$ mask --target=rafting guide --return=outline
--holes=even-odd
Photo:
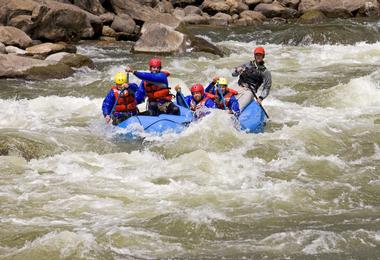
[[[256,47],[253,52],[254,54],[254,60],[241,65],[235,68],[234,72],[232,74],[233,78],[239,76],[238,85],[236,89],[239,93],[237,98],[241,109],[243,109],[255,98],[257,102],[261,105],[262,102],[269,94],[272,82],[271,73],[264,64],[265,53],[265,49],[262,47]],[[256,95],[256,93],[260,87],[262,87],[262,91],[258,98]]]

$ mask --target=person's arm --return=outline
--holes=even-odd
[[[248,62],[246,63],[241,65],[237,67],[235,67],[234,72],[232,74],[233,77],[236,77],[240,75],[242,71],[243,71],[250,66],[250,62]]]
[[[212,99],[208,99],[205,103],[205,106],[209,108],[216,108],[216,104]]]
[[[191,99],[192,101],[192,96],[190,95],[185,97],[185,101],[190,107]]]
[[[261,93],[259,97],[260,100],[261,98],[261,101],[266,98],[269,94],[272,82],[271,73],[267,68],[263,73],[263,78],[262,89]]]
[[[135,96],[136,93],[138,89],[138,87],[136,83],[129,83],[128,86],[128,91],[129,95]]]
[[[214,82],[210,82],[208,86],[206,87],[205,92],[212,93],[210,94],[215,94],[215,84]]]
[[[211,81],[207,87],[206,86],[205,92],[211,93],[211,94],[215,95],[216,92],[215,87],[215,86],[219,79],[219,76],[215,76],[212,80],[212,83]]]
[[[107,95],[103,101],[102,105],[102,109],[103,115],[106,119],[107,124],[110,121],[111,117],[111,115],[112,109],[115,103],[115,100],[113,90],[109,91]]]
[[[145,90],[144,85],[144,81],[141,81],[140,85],[135,93],[135,98],[137,103],[139,104],[144,102],[145,100],[146,93]]]
[[[239,115],[240,113],[240,111],[239,104],[236,98],[234,97],[236,96],[232,96],[230,99],[229,105],[229,109],[234,113],[232,114]]]
[[[168,83],[167,76],[166,74],[161,72],[157,73],[143,72],[138,71],[134,71],[133,74],[140,79],[144,81],[156,83],[162,84],[166,87],[168,87]]]

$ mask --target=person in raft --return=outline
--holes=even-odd
[[[133,70],[128,64],[126,67],[126,72],[131,72],[138,78],[142,80],[138,89],[135,96],[138,104],[143,103],[146,97],[148,98],[147,110],[146,115],[157,116],[160,114],[166,114],[179,115],[180,111],[178,107],[171,101],[173,96],[170,92],[168,81],[169,72],[161,70],[162,66],[161,60],[158,58],[152,58],[149,62],[149,72],[145,72]]]
[[[191,94],[191,95],[185,97],[185,101],[189,107],[191,111],[193,111],[196,119],[199,119],[210,113],[210,109],[212,108],[216,108],[216,103],[212,100],[215,98],[212,94],[206,93],[205,94],[204,86],[201,84],[197,83],[193,85],[192,86],[190,90]],[[181,87],[178,85],[174,88],[177,92],[181,91]]]
[[[262,89],[261,94],[257,97],[257,102],[261,104],[262,102],[269,94],[272,82],[271,76],[271,72],[264,66],[265,51],[263,47],[256,47],[253,52],[254,54],[254,60],[241,65],[235,68],[234,72],[231,75],[235,77],[239,76],[238,83],[239,86],[236,89],[238,92],[237,98],[239,103],[240,109],[244,109],[254,98],[252,90],[255,94],[261,85]]]
[[[228,113],[233,114],[238,117],[240,113],[239,103],[235,96],[239,93],[235,90],[230,88],[228,88],[228,82],[226,78],[224,78],[214,77],[213,80],[208,86],[205,90],[206,92],[211,94],[215,96],[214,101],[216,103],[216,107],[223,110],[226,110]]]
[[[103,101],[102,108],[103,113],[105,120],[107,124],[111,122],[116,125],[130,117],[138,113],[137,104],[135,97],[135,93],[138,88],[137,84],[127,82],[127,75],[123,72],[118,72],[114,77],[115,84],[110,90]]]

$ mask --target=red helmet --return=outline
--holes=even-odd
[[[254,50],[254,55],[259,54],[263,54],[261,55],[265,56],[265,51],[263,47],[256,47]]]
[[[195,92],[201,92],[202,97],[204,94],[204,89],[203,85],[199,84],[194,84],[191,88],[190,90],[192,94]]]
[[[161,60],[158,58],[152,58],[151,60],[150,58],[149,65],[151,67],[161,67]]]

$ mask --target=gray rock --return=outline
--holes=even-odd
[[[125,14],[116,15],[112,23],[111,28],[117,32],[133,33],[135,30],[136,23],[135,22],[131,17]]]
[[[29,79],[42,80],[50,78],[63,78],[72,75],[74,71],[68,66],[63,64],[58,64],[55,62],[41,60],[9,54],[0,54],[0,78],[10,78],[19,77]]]
[[[181,33],[176,31],[172,28],[166,25],[159,23],[151,23],[150,25],[146,26],[144,32],[140,38],[133,47],[133,52],[154,53],[181,53],[185,52],[186,48],[186,39],[185,35]]]
[[[208,17],[201,15],[192,14],[187,16],[181,20],[187,24],[192,24],[196,25],[201,24],[209,24],[210,22],[210,17]]]
[[[278,0],[279,3],[286,7],[293,8],[293,9],[297,9],[300,2],[300,0]]]
[[[301,13],[304,13],[308,11],[315,10],[319,10],[324,13],[328,17],[344,17],[342,18],[348,17],[352,17],[356,13],[367,8],[365,7],[371,6],[371,12],[367,15],[372,15],[379,16],[379,2],[376,0],[337,0],[333,1],[327,0],[302,0],[299,5],[298,8]]]
[[[116,31],[111,28],[112,27],[107,26],[103,26],[102,35],[103,36],[114,37],[118,36],[117,35]]]
[[[151,7],[142,5],[142,4],[135,0],[110,0],[110,2],[117,15],[124,14],[128,14],[132,19],[145,22],[153,18],[159,14],[159,12]]]
[[[98,15],[105,13],[105,10],[101,4],[99,0],[73,0],[73,4],[91,13]]]
[[[109,13],[105,13],[99,16],[101,20],[104,23],[102,24],[111,25],[114,19],[115,15],[115,14],[108,12]]]
[[[51,0],[11,0],[7,1],[3,0],[0,3],[0,19],[4,24],[9,22],[22,29],[34,39],[39,39],[53,41],[58,41],[62,40],[67,41],[78,40],[82,38],[91,38],[101,34],[102,24],[100,18],[90,13],[85,11],[74,5],[62,3]]]
[[[30,47],[29,46],[26,50],[26,54],[32,56],[34,55],[47,56],[54,53],[61,52],[70,52],[75,53],[76,51],[76,47],[72,45],[70,45],[62,42],[60,43],[44,43]]]
[[[153,19],[149,20],[146,22],[144,24],[141,30],[141,32],[143,35],[148,27],[149,27],[153,24],[157,24],[159,23],[167,26],[173,29],[174,30],[178,29],[181,26],[182,22],[173,15],[172,14],[160,13]]]
[[[304,13],[298,20],[298,22],[308,24],[312,24],[319,23],[327,18],[321,11],[317,10],[312,10]]]
[[[4,44],[0,42],[0,54],[2,54],[6,53],[5,45]]]
[[[6,53],[10,54],[25,55],[26,53],[26,51],[22,49],[18,48],[14,46],[6,46],[5,49]]]
[[[94,63],[91,59],[86,56],[80,54],[76,54],[70,53],[68,55],[64,55],[60,61],[59,59],[59,63],[62,63],[69,66],[69,67],[73,68],[88,67],[92,69],[95,68],[95,64]]]
[[[162,0],[164,1],[161,1],[157,4],[155,8],[158,12],[163,13],[172,13],[174,9],[173,5],[171,4],[172,3],[166,0]]]
[[[221,26],[225,26],[232,22],[232,17],[230,15],[223,13],[217,13],[217,14],[211,17],[210,20],[210,25]]]
[[[243,18],[250,20],[255,21],[260,23],[266,20],[266,18],[262,13],[254,11],[253,11],[248,10],[241,13],[240,12],[240,17]]]
[[[284,18],[292,18],[296,16],[297,15],[297,11],[296,10],[291,8],[287,8],[283,6],[277,2],[275,2],[271,4],[260,4],[255,7],[254,11],[260,12],[261,13],[265,16],[269,18],[279,17]]]
[[[190,5],[188,6],[187,6],[183,9],[185,13],[186,17],[188,15],[194,14],[196,15],[200,15],[202,14],[202,10],[199,7]]]
[[[205,0],[200,7],[202,10],[202,11],[213,14],[220,12],[228,13],[230,9],[230,6],[226,1],[222,0]]]
[[[55,62],[57,63],[60,62],[63,58],[64,57],[68,55],[70,55],[70,53],[66,52],[60,52],[52,54],[45,58],[47,59],[44,60],[48,61]]]
[[[177,19],[182,20],[185,16],[186,15],[184,10],[180,8],[176,8],[173,12],[173,14]]]
[[[1,42],[5,45],[12,45],[17,46],[22,48],[26,48],[32,44],[32,40],[29,36],[19,29],[14,27],[6,26],[0,26],[0,42]]]

